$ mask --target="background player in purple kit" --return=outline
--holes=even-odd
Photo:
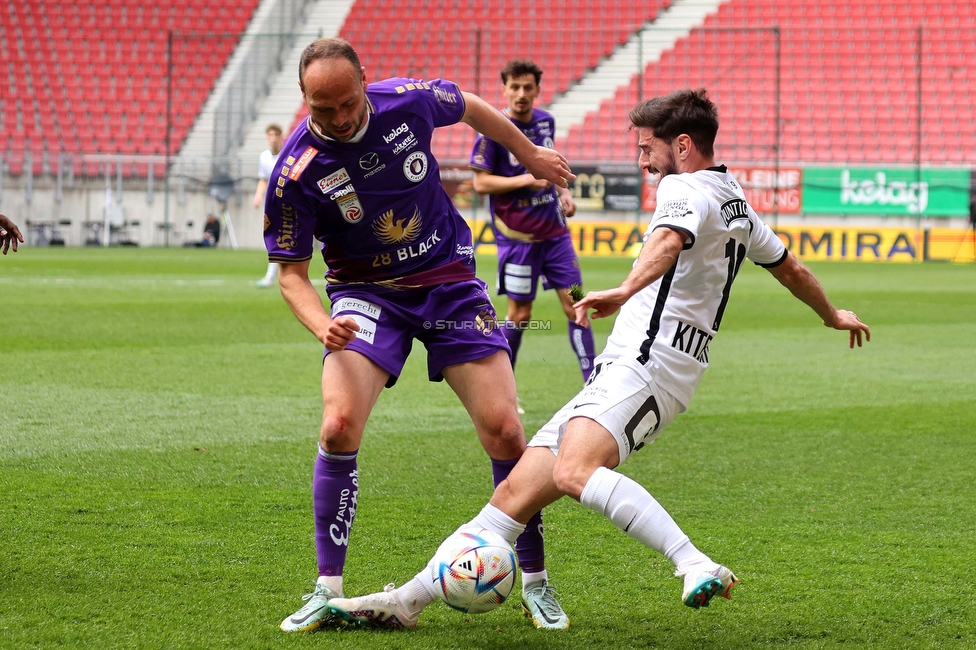
[[[533,174],[564,187],[573,176],[564,158],[552,149],[536,146],[489,104],[444,80],[389,79],[368,85],[356,51],[342,39],[319,39],[304,49],[298,76],[310,117],[289,136],[272,174],[266,199],[265,239],[270,261],[280,263],[279,283],[283,296],[298,319],[326,346],[322,377],[323,417],[313,478],[313,505],[319,578],[304,607],[281,623],[283,631],[312,631],[329,622],[328,601],[342,594],[342,573],[359,490],[357,458],[365,423],[383,387],[394,385],[415,338],[427,348],[430,380],[446,379],[472,417],[479,439],[490,457],[496,485],[505,479],[526,447],[524,433],[515,408],[515,384],[506,339],[499,329],[485,283],[476,278],[471,232],[440,185],[438,165],[430,151],[432,129],[462,121],[506,146]],[[516,545],[523,568],[523,603],[537,626],[564,627],[569,623],[547,582],[540,520]],[[307,273],[317,239],[326,264],[331,313],[327,312]]]
[[[564,217],[572,217],[576,210],[575,202],[567,189],[535,177],[501,144],[481,134],[475,142],[470,161],[471,168],[475,171],[474,186],[478,192],[490,195],[493,226],[498,249],[498,294],[508,294],[508,309],[504,331],[512,351],[512,364],[514,368],[524,329],[528,326],[540,276],[545,289],[555,288],[568,322],[570,344],[577,355],[585,383],[592,370],[595,351],[592,332],[576,324],[570,287],[576,285],[582,286],[580,267]],[[553,148],[554,118],[549,112],[534,108],[543,71],[532,60],[514,59],[507,63],[501,74],[509,119],[535,145]]]

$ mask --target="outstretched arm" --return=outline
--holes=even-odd
[[[870,329],[866,324],[862,323],[854,312],[847,310],[838,310],[830,302],[823,288],[810,269],[789,252],[786,260],[781,264],[768,270],[778,281],[790,290],[793,295],[812,308],[821,318],[825,326],[840,330],[850,331],[849,344],[852,349],[856,342],[858,347],[862,347],[862,336],[870,342]]]
[[[502,145],[518,159],[532,175],[541,180],[545,180],[561,187],[567,187],[569,180],[575,179],[564,156],[553,149],[537,146],[529,140],[500,112],[476,95],[466,92],[462,92],[465,102],[465,111],[461,120],[479,132]]]
[[[686,234],[666,227],[661,227],[654,230],[644,244],[636,263],[621,285],[613,289],[588,292],[585,297],[574,305],[577,325],[589,327],[588,310],[594,309],[593,318],[604,318],[613,314],[632,296],[664,275],[675,263],[680,252],[684,246]]]
[[[536,179],[532,174],[525,174],[514,176],[505,176],[493,174],[489,172],[475,170],[473,182],[474,189],[481,194],[505,194],[523,188],[546,189],[552,185],[549,181]]]
[[[18,242],[23,243],[24,239],[17,225],[4,215],[0,214],[0,250],[5,256],[12,245],[14,253],[18,251]]]

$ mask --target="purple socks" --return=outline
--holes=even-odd
[[[588,380],[592,371],[594,366],[595,350],[593,334],[591,329],[582,327],[578,325],[573,321],[568,321],[568,329],[570,342],[572,347],[578,358],[583,377],[584,383]]]
[[[346,558],[349,537],[357,506],[358,486],[357,452],[330,454],[319,448],[313,474],[313,505],[317,559],[320,576],[341,576]]]
[[[523,572],[534,573],[543,571],[545,567],[545,560],[542,513],[541,511],[534,514],[527,523],[525,530],[516,540],[515,547],[520,567]],[[493,480],[496,487],[506,478],[517,463],[519,459],[503,460],[491,459],[492,466]]]

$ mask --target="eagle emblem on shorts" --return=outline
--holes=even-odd
[[[395,219],[393,210],[387,211],[372,224],[374,232],[379,241],[384,244],[403,244],[411,242],[419,235],[422,225],[422,219],[419,207],[415,207],[413,215],[408,218]]]

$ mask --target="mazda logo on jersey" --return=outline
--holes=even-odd
[[[428,168],[428,160],[426,154],[421,151],[416,151],[408,156],[404,162],[403,169],[405,177],[412,182],[417,183],[421,181],[426,177]]]
[[[359,160],[359,164],[362,169],[367,171],[375,168],[379,161],[379,157],[377,153],[373,152],[366,153]]]

